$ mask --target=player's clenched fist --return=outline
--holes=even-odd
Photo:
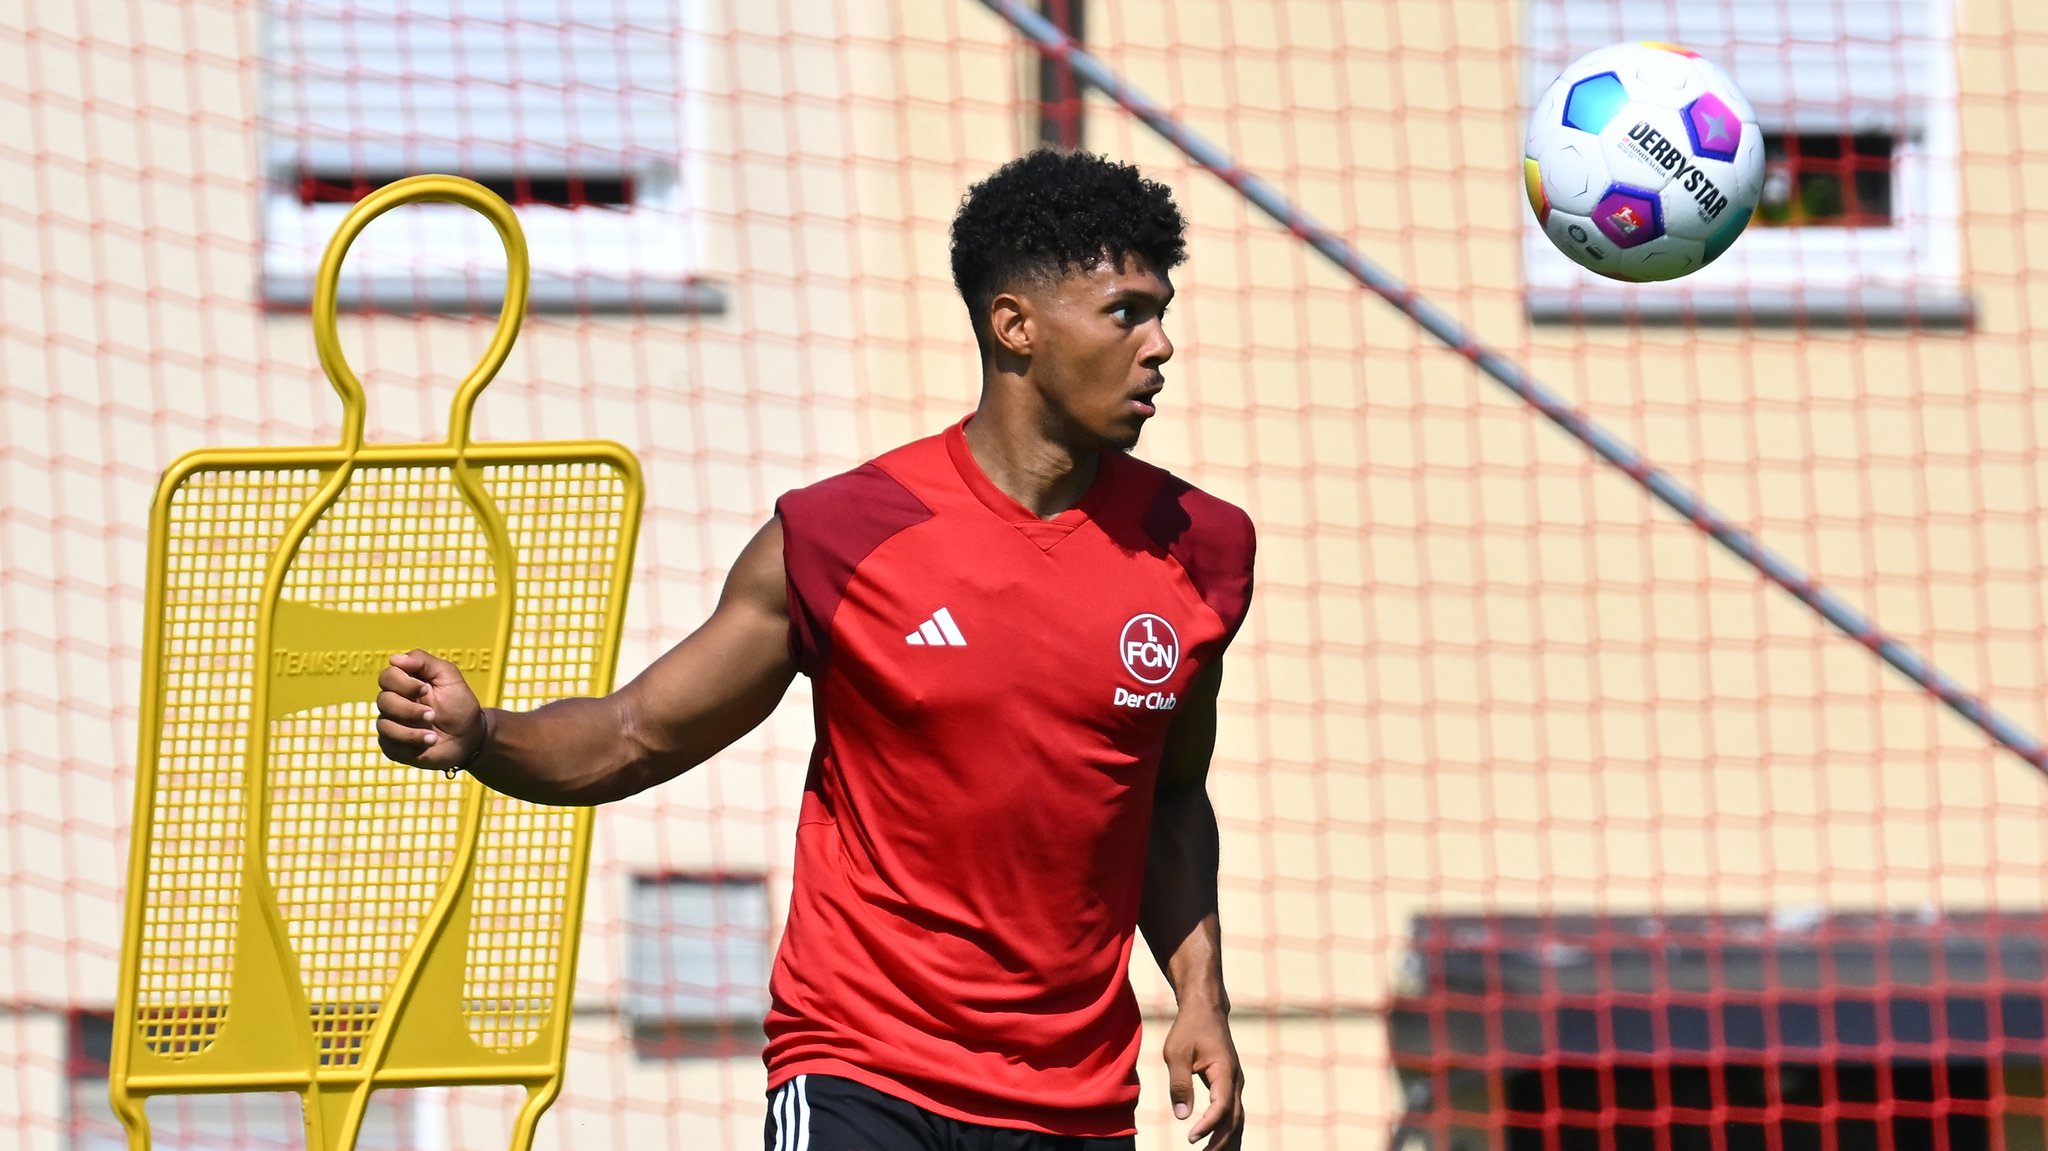
[[[382,752],[392,760],[426,769],[449,770],[465,765],[487,736],[481,705],[456,665],[418,649],[393,656],[379,677],[377,734]]]

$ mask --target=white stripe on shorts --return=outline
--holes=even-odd
[[[807,1096],[807,1076],[799,1075],[775,1091],[769,1099],[775,1134],[773,1151],[808,1151],[810,1135],[810,1109]]]
[[[795,1078],[796,1100],[799,1110],[799,1117],[797,1141],[792,1151],[808,1151],[810,1109],[808,1105],[806,1075],[800,1075]]]

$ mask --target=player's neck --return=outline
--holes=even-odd
[[[1001,491],[1041,519],[1053,517],[1078,505],[1094,480],[1100,461],[1100,450],[1074,450],[1047,433],[1036,420],[989,402],[987,395],[964,431],[968,448],[981,472]]]

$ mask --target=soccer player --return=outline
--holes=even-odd
[[[481,708],[452,664],[415,649],[381,672],[378,731],[386,755],[428,769],[466,768],[490,788],[540,804],[596,804],[636,794],[702,763],[768,717],[798,672],[812,677],[817,733],[798,822],[791,906],[770,981],[768,1151],[1100,1151],[1134,1147],[1141,1018],[1126,970],[1139,929],[1174,989],[1178,1011],[1163,1046],[1176,1118],[1191,1116],[1195,1076],[1207,1084],[1206,1107],[1187,1137],[1217,1151],[1241,1144],[1243,1078],[1228,1024],[1217,911],[1218,823],[1206,791],[1223,654],[1249,606],[1254,533],[1243,511],[1129,455],[1156,409],[1173,348],[1163,328],[1186,226],[1166,187],[1099,156],[1034,151],[971,188],[952,225],[952,269],[982,354],[980,403],[964,421],[785,497],[735,562],[714,612],[700,628],[607,698],[559,700],[525,713]]]

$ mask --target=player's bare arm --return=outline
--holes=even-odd
[[[430,770],[464,766],[490,788],[532,802],[556,805],[592,805],[624,798],[673,778],[717,753],[762,722],[779,702],[797,672],[787,645],[788,621],[780,521],[772,518],[740,552],[710,619],[627,684],[604,698],[563,698],[526,713],[483,708],[454,665],[419,650],[397,655],[380,675],[377,730],[385,756]]]
[[[1207,1136],[1207,1151],[1233,1151],[1240,1147],[1245,1122],[1242,1067],[1228,1026],[1229,998],[1223,981],[1217,890],[1220,833],[1205,783],[1216,737],[1216,703],[1223,663],[1219,660],[1204,669],[1191,685],[1183,710],[1172,727],[1162,759],[1151,827],[1139,926],[1176,996],[1178,1011],[1163,1048],[1169,1072],[1169,1093],[1176,1117],[1186,1119],[1193,1109],[1193,1079],[1199,1075],[1208,1089],[1208,1105],[1189,1133],[1190,1143]]]

